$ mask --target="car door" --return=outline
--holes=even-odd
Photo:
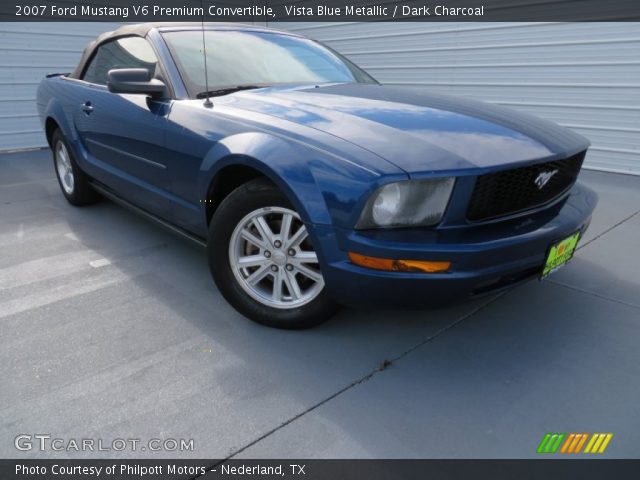
[[[152,77],[156,75],[157,58],[149,42],[142,37],[123,37],[105,43],[99,47],[87,67],[79,84],[80,94],[72,116],[93,176],[124,198],[149,211],[165,218],[170,210],[166,144],[167,117],[171,105],[170,100],[155,100],[141,94],[117,94],[109,92],[106,85],[108,70],[120,68],[148,68]]]

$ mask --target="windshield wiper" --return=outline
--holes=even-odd
[[[264,85],[239,85],[233,86],[220,88],[208,91],[197,93],[196,98],[200,99],[208,97],[212,97],[225,95],[239,91],[246,90],[262,88],[267,87]]]

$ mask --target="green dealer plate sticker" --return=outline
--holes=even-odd
[[[572,235],[554,244],[550,248],[541,277],[544,278],[568,262],[572,257],[576,249],[580,236],[580,232],[578,231]]]

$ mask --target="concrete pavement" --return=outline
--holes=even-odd
[[[203,249],[175,236],[108,201],[86,208],[71,208],[59,192],[48,150],[0,155],[0,448],[1,458],[72,457],[220,458],[229,456],[267,458],[378,458],[535,457],[536,447],[546,432],[611,432],[615,435],[604,457],[640,457],[640,213],[640,177],[584,171],[580,178],[601,194],[592,226],[571,264],[542,283],[534,281],[499,296],[441,309],[409,312],[344,310],[333,320],[318,328],[301,332],[278,331],[258,326],[241,317],[222,299],[210,277]],[[16,451],[13,438],[20,434],[44,433],[64,439],[142,439],[193,439],[194,451],[54,452]]]

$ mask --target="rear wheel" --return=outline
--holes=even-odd
[[[241,313],[256,322],[273,327],[292,329],[308,328],[323,322],[336,312],[337,304],[328,297],[318,259],[308,233],[298,214],[292,207],[285,196],[270,182],[259,178],[238,188],[225,199],[216,212],[211,223],[208,242],[210,267],[218,288],[229,303]]]
[[[59,128],[53,133],[51,142],[52,146],[54,166],[58,181],[63,194],[69,203],[76,206],[88,205],[94,203],[99,200],[99,194],[90,186],[88,177],[82,171],[75,160],[67,143]]]

